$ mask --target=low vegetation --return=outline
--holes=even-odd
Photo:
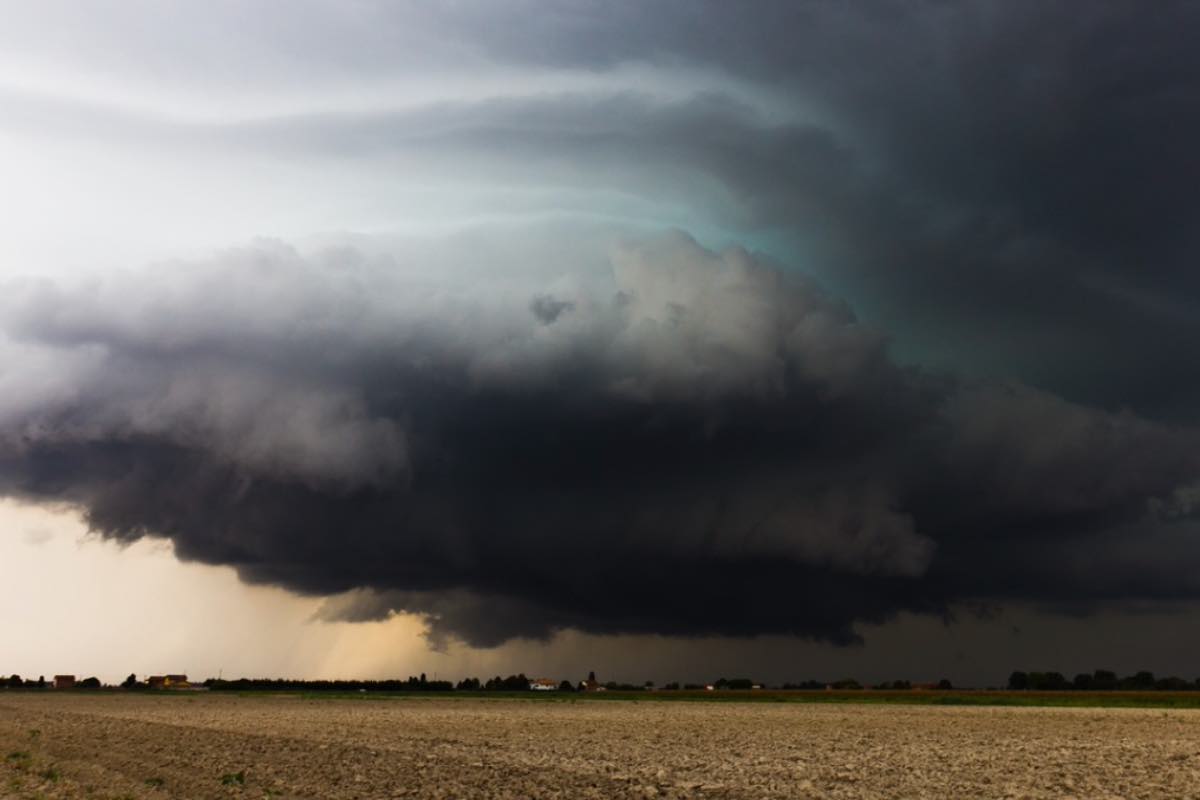
[[[246,781],[244,771],[239,771],[235,773],[226,773],[221,778],[222,785],[234,785],[239,786],[244,785]]]
[[[275,692],[320,697],[398,696],[413,693],[436,693],[463,696],[519,697],[559,700],[581,697],[602,700],[642,699],[696,701],[727,701],[847,703],[852,702],[936,705],[1084,706],[1200,708],[1200,680],[1190,681],[1175,676],[1160,678],[1145,670],[1121,678],[1113,671],[1098,669],[1091,673],[1080,673],[1070,680],[1057,671],[1012,671],[1005,688],[957,689],[947,679],[923,684],[900,679],[865,686],[851,677],[828,681],[808,680],[768,686],[747,678],[720,678],[708,684],[670,682],[658,687],[651,680],[640,684],[597,681],[594,672],[578,684],[567,680],[548,684],[554,691],[533,691],[531,679],[523,673],[483,680],[474,677],[454,682],[429,678],[424,674],[403,679],[377,680],[209,679],[194,688],[233,693]],[[28,682],[15,675],[0,680],[3,689],[42,690],[48,688],[44,678]],[[117,688],[128,691],[148,689],[133,673]],[[75,684],[81,690],[102,688],[99,679],[89,678]],[[32,729],[30,737],[36,739],[38,732]]]

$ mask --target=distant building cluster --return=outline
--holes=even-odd
[[[580,682],[578,687],[579,691],[592,692],[600,692],[607,691],[607,687],[602,684],[597,680],[594,672],[590,672],[588,678]]]
[[[551,678],[544,677],[528,680],[528,688],[532,691],[561,691],[600,692],[607,691],[608,687],[597,680],[594,672],[590,672],[588,678],[581,681],[576,685],[566,680],[559,682]]]
[[[149,676],[146,680],[146,686],[151,689],[173,689],[180,690],[193,688],[192,684],[188,681],[187,675],[183,674],[174,674],[172,675],[165,675]]]
[[[151,675],[144,681],[138,681],[135,675],[131,675],[121,684],[121,688],[131,689],[144,688],[160,690],[185,690],[202,689],[207,687],[194,685],[189,681],[186,674]],[[76,675],[66,674],[54,675],[49,687],[55,690],[64,690],[94,688],[100,688],[101,684],[97,678],[92,677],[77,681]],[[22,685],[31,686],[46,686],[44,679],[40,679],[36,685],[31,681]]]
[[[598,681],[594,672],[589,672],[588,677],[574,684],[567,680],[558,682],[550,678],[538,678],[529,681],[529,690],[534,691],[601,692],[605,692],[613,689],[630,690],[647,688],[653,685],[651,683],[644,686],[625,686],[612,683],[605,684]]]

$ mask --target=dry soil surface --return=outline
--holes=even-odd
[[[285,696],[74,694],[0,693],[0,798],[369,798],[413,797],[478,798],[625,798],[629,797],[778,798],[1200,798],[1200,711],[721,703],[443,699],[314,700]]]

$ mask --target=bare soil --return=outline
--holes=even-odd
[[[0,693],[0,798],[330,798],[1089,798],[1200,798],[1200,710],[1017,708],[734,703],[594,702],[456,699],[309,699],[293,696],[70,694]]]

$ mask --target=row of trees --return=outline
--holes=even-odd
[[[0,678],[0,686],[7,688],[20,689],[46,689],[50,685],[42,675],[35,679],[23,680],[19,674],[14,674],[6,678]],[[75,683],[75,688],[92,689],[101,688],[102,684],[98,678],[90,677]]]
[[[430,680],[423,674],[405,679],[377,680],[329,680],[253,679],[241,678],[233,680],[208,679],[203,684],[212,690],[249,691],[376,692],[525,691],[530,690],[530,679],[523,673],[502,677],[498,675],[484,681],[470,677],[455,683],[444,680]],[[1142,671],[1123,677],[1110,670],[1096,670],[1092,673],[1081,673],[1069,680],[1061,673],[1053,671],[1013,671],[1006,688],[1017,691],[1200,691],[1200,679],[1189,681],[1176,677],[1156,678],[1152,672]],[[855,679],[843,679],[827,683],[813,680],[781,685],[782,690],[858,690],[864,687]],[[46,689],[49,685],[43,675],[35,680],[25,680],[15,674],[6,678],[0,677],[0,687],[16,689]],[[749,690],[758,684],[747,678],[720,678],[711,685],[718,690]],[[602,685],[610,691],[652,691],[656,686],[651,680],[639,685],[611,681]],[[878,690],[908,690],[914,687],[908,680],[896,680],[871,686]],[[707,685],[671,682],[660,687],[665,691],[706,689]],[[74,684],[79,689],[99,689],[102,685],[98,678],[89,677]],[[920,684],[918,688],[954,689],[950,681],[943,678],[938,684]],[[120,686],[126,689],[146,688],[131,674]],[[579,687],[564,679],[557,688],[564,692],[576,691]],[[594,672],[588,679],[594,681]]]
[[[14,674],[7,678],[0,679],[0,684],[8,688],[45,688],[47,685],[44,676],[40,676],[36,681],[30,680],[24,681],[19,674]]]
[[[1151,671],[1141,671],[1127,677],[1118,677],[1115,672],[1107,670],[1096,670],[1090,674],[1082,672],[1069,681],[1062,673],[1052,671],[1044,672],[1033,672],[1015,671],[1009,676],[1008,685],[1009,690],[1060,691],[1177,691],[1200,690],[1200,678],[1193,682],[1173,676],[1158,679]]]
[[[463,691],[524,691],[529,689],[529,679],[521,673],[502,678],[498,675],[485,681],[481,682],[479,678],[468,678],[461,681],[455,686],[456,690]]]
[[[369,680],[302,680],[271,678],[206,679],[203,684],[211,690],[232,691],[383,692],[513,691],[529,691],[530,679],[523,673],[502,677],[498,675],[485,681],[475,678],[468,678],[455,683],[444,680],[431,680],[424,673],[405,679]],[[25,682],[18,674],[7,678],[0,678],[0,688],[46,688],[50,685],[43,677]],[[608,682],[604,687],[616,691],[634,691],[654,688],[652,681],[642,685]],[[129,690],[144,690],[148,688],[145,683],[138,681],[135,674],[130,674],[118,687]],[[101,688],[102,684],[97,678],[91,677],[75,683],[77,688]],[[578,686],[564,679],[557,688],[561,691],[576,691]]]
[[[225,680],[211,679],[205,681],[205,685],[214,690],[255,691],[382,691],[387,692],[410,691],[480,691],[517,692],[530,690],[531,679],[522,672],[504,677],[497,675],[484,681],[474,676],[457,682],[428,680],[425,674],[405,680],[328,680],[248,679]],[[653,681],[635,684],[610,681],[601,685],[609,691],[646,691],[656,689]],[[729,679],[721,678],[713,685],[718,689],[751,689],[755,683],[749,679]],[[706,685],[670,683],[663,686],[662,690],[704,690]],[[568,680],[562,680],[556,689],[565,692],[578,691],[580,687]],[[594,673],[590,673],[588,681],[595,681]],[[132,689],[134,682],[126,681]],[[813,688],[824,688],[823,684]]]
[[[302,680],[262,678],[254,679],[241,678],[232,680],[208,679],[203,684],[213,690],[258,691],[354,692],[359,691],[400,692],[406,691],[429,692],[442,692],[451,691],[455,688],[453,682],[442,680],[429,680],[423,672],[420,676],[411,676],[406,679],[370,680]]]

